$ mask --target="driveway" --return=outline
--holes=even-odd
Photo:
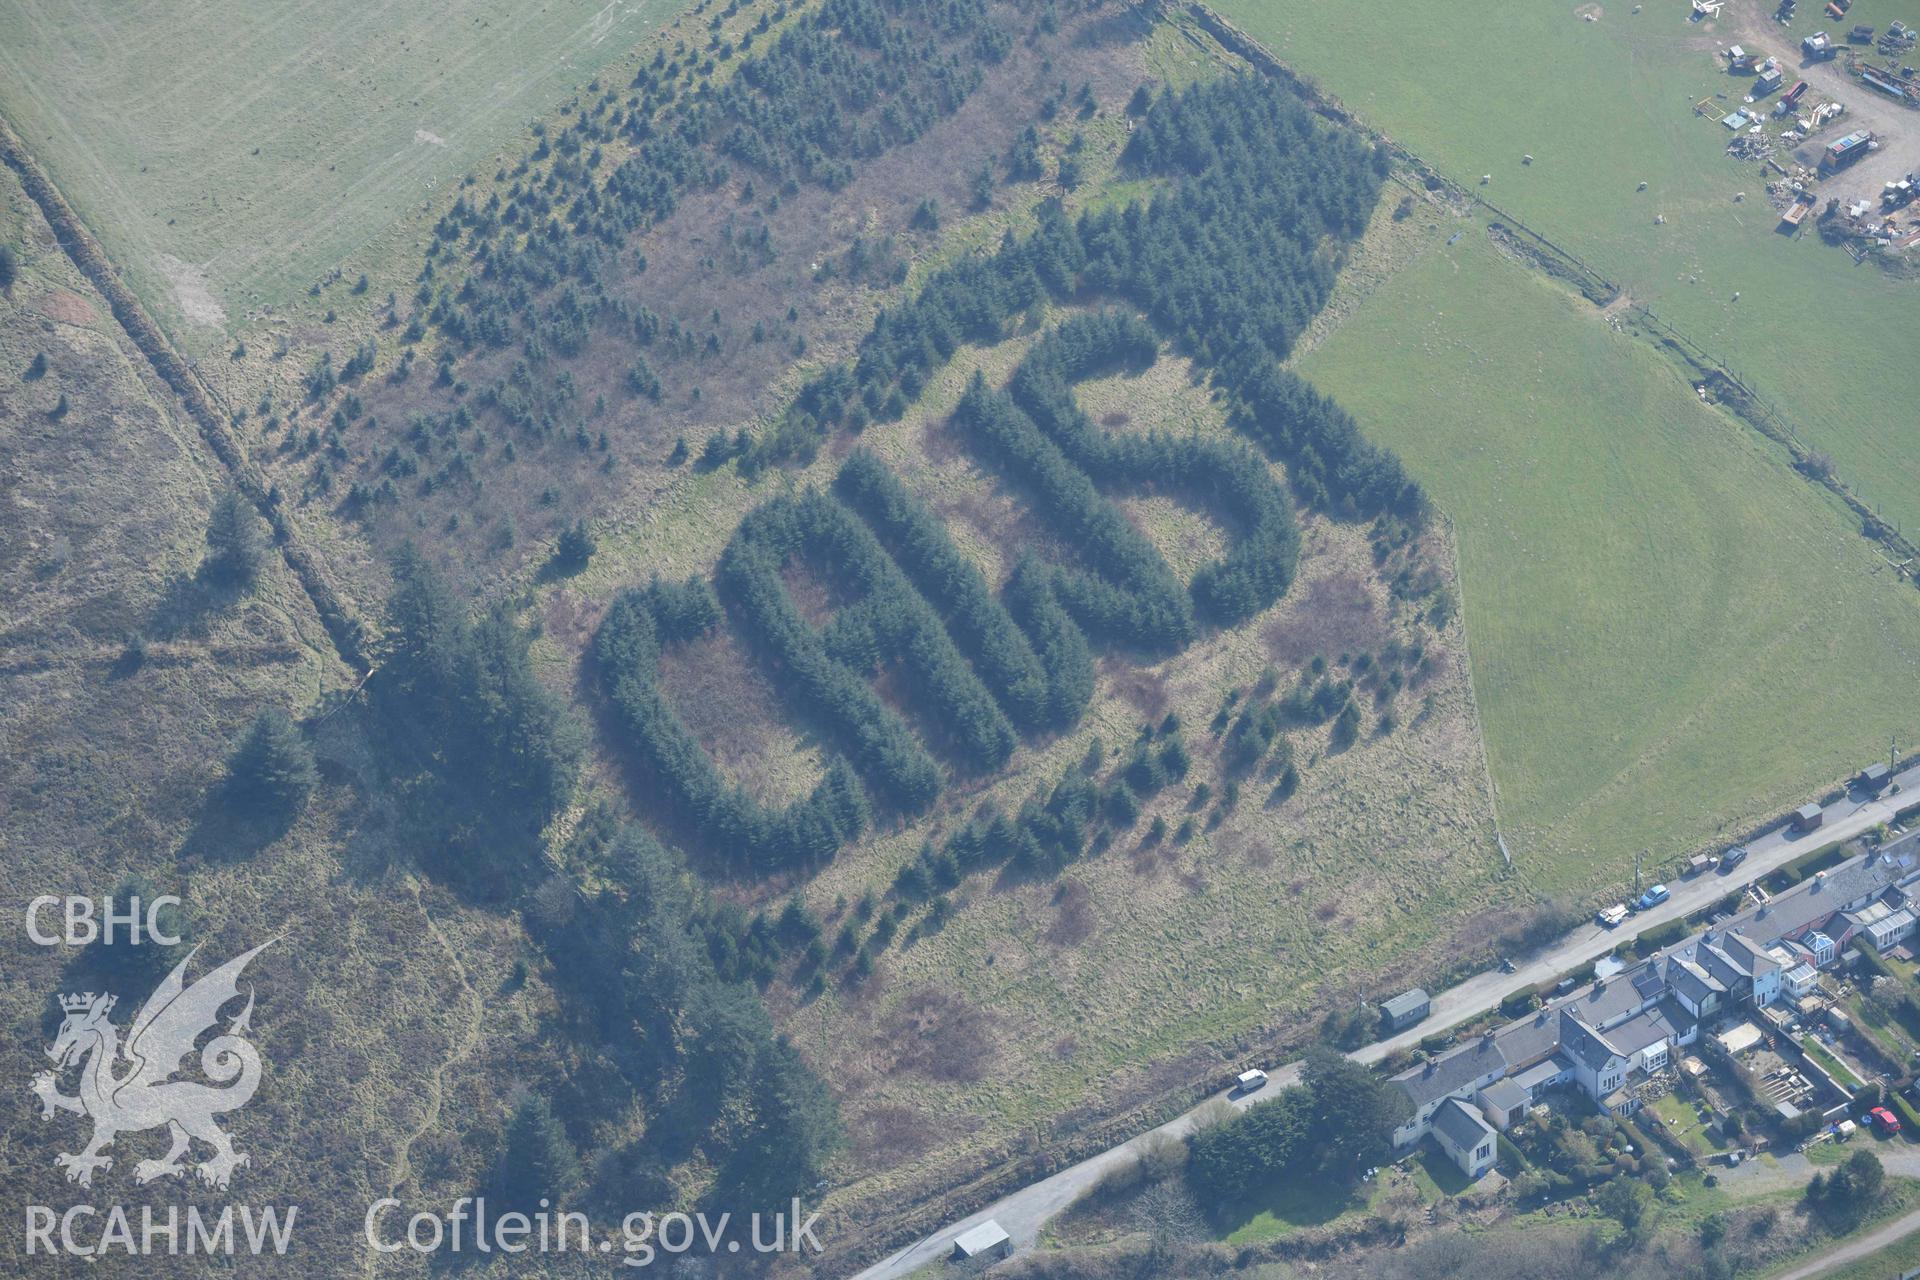
[[[1897,809],[1915,801],[1907,792],[1920,787],[1920,763],[1897,775],[1886,799],[1873,800],[1850,793],[1824,808],[1822,826],[1802,836],[1779,827],[1748,843],[1750,854],[1734,876],[1709,873],[1673,884],[1670,900],[1633,918],[1613,931],[1587,922],[1509,974],[1494,968],[1433,996],[1431,1015],[1418,1025],[1352,1053],[1353,1059],[1369,1065],[1430,1035],[1484,1014],[1521,986],[1545,984],[1600,957],[1644,931],[1697,912],[1812,849],[1854,837],[1892,819]],[[1198,1111],[1218,1100],[1242,1109],[1300,1081],[1300,1062],[1274,1069],[1266,1086],[1249,1094],[1222,1093],[1163,1125],[1025,1187],[860,1272],[855,1280],[895,1280],[948,1255],[955,1235],[992,1219],[1007,1231],[1018,1249],[1031,1248],[1046,1223],[1108,1174],[1134,1158],[1153,1134],[1182,1139],[1194,1130]]]

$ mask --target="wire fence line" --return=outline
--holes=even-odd
[[[1620,299],[1622,287],[1579,255],[1474,190],[1450,178],[1437,167],[1361,119],[1337,99],[1278,59],[1270,50],[1197,0],[1190,0],[1186,8],[1198,25],[1229,51],[1290,86],[1318,115],[1361,133],[1421,178],[1419,187],[1396,174],[1395,178],[1412,191],[1444,191],[1492,214],[1501,231],[1525,238],[1521,249],[1542,260],[1546,271],[1577,281],[1584,296],[1604,307]],[[1721,400],[1754,429],[1788,449],[1795,465],[1810,481],[1827,488],[1861,518],[1863,532],[1902,558],[1914,560],[1920,551],[1900,530],[1885,521],[1802,440],[1791,418],[1749,379],[1731,368],[1724,360],[1642,303],[1634,302],[1627,308],[1636,321],[1654,330],[1705,377]],[[1920,571],[1913,578],[1920,586]]]

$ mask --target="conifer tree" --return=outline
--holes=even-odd
[[[229,759],[226,784],[230,802],[239,811],[252,818],[291,818],[304,809],[318,781],[313,753],[296,726],[283,710],[271,708],[259,712],[239,741]]]
[[[210,580],[247,590],[255,584],[264,568],[268,551],[268,542],[257,513],[237,489],[227,489],[215,503],[205,535],[208,549],[202,570]]]

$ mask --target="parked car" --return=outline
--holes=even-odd
[[[1265,1086],[1268,1081],[1268,1076],[1264,1071],[1257,1069],[1250,1069],[1239,1074],[1236,1078],[1236,1082],[1233,1092],[1237,1094],[1251,1093]]]
[[[1646,891],[1636,903],[1636,910],[1647,910],[1664,902],[1671,896],[1668,887],[1663,884],[1656,884]]]
[[[1734,846],[1726,851],[1722,856],[1720,862],[1720,871],[1724,874],[1736,867],[1748,857],[1749,851],[1745,846]]]
[[[1902,1128],[1901,1121],[1885,1106],[1876,1106],[1870,1110],[1869,1117],[1876,1130],[1883,1135],[1890,1136],[1900,1133]]]
[[[1628,909],[1625,903],[1619,903],[1603,909],[1595,917],[1596,923],[1605,928],[1616,928],[1624,921],[1628,914]]]

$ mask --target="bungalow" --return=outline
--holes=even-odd
[[[1498,1134],[1477,1109],[1451,1097],[1439,1107],[1433,1117],[1433,1133],[1440,1147],[1467,1177],[1477,1179],[1495,1163]]]

